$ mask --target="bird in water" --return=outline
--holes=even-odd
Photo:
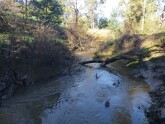
[[[97,81],[98,78],[100,78],[100,76],[98,76],[97,72],[95,76]]]
[[[110,99],[105,102],[105,107],[109,107],[110,105]]]
[[[117,83],[113,83],[113,86],[118,87],[120,84],[120,82],[119,79]]]
[[[118,79],[117,87],[120,85],[120,81]]]

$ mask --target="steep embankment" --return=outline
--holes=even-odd
[[[6,98],[12,96],[17,89],[21,89],[22,90],[29,87],[35,83],[39,83],[47,81],[49,79],[62,74],[71,68],[74,62],[75,58],[68,46],[66,41],[67,37],[65,33],[63,28],[55,29],[45,25],[41,25],[40,23],[33,20],[27,20],[25,26],[24,20],[17,16],[12,20],[7,19],[2,16],[0,19],[0,29],[1,27],[0,34],[0,103],[2,98]],[[14,19],[17,19],[17,23],[16,23]],[[4,30],[4,25],[6,27]]]

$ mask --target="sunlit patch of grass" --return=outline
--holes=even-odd
[[[100,29],[102,30],[98,29],[91,29],[87,31],[87,34],[93,37],[94,41],[95,42],[100,43],[108,41],[111,37],[111,31],[107,29]]]
[[[139,63],[139,61],[134,61],[129,63],[125,66],[132,68],[136,67]]]
[[[22,35],[24,36],[21,36],[21,40],[25,41],[26,42],[33,42],[34,41],[34,37],[26,35]]]
[[[158,33],[160,34],[146,35],[142,34],[137,34],[131,35],[127,34],[122,36],[118,39],[117,40],[111,39],[107,41],[100,43],[100,49],[94,53],[94,58],[100,59],[98,58],[108,58],[117,56],[124,53],[128,53],[128,56],[132,57],[137,60],[130,63],[128,61],[128,65],[126,66],[131,66],[131,67],[137,64],[142,64],[146,61],[148,61],[152,59],[157,57],[164,56],[165,54],[165,33]]]
[[[57,42],[62,43],[64,44],[68,42],[68,40],[66,40],[59,38],[57,38],[53,39]]]
[[[160,39],[164,39],[165,37],[165,32],[160,32],[162,33],[158,33],[156,36]]]
[[[149,47],[147,48],[154,46],[155,42],[154,44],[154,41],[153,41],[149,39],[150,40],[146,39],[148,40],[144,40],[140,46],[140,48]]]
[[[161,33],[156,34],[149,36],[147,36],[149,37],[145,39],[145,41],[141,44],[141,48],[145,47],[146,48],[147,48],[149,52],[150,50],[150,56],[145,58],[146,61],[151,59],[154,58],[161,56],[164,56],[165,54],[164,48],[165,40],[165,33],[163,32]]]
[[[8,41],[9,37],[9,34],[0,34],[0,42],[2,43],[9,44],[9,39]]]

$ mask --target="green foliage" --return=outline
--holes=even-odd
[[[113,38],[114,39],[118,38],[121,33],[123,30],[123,26],[119,20],[120,16],[121,16],[120,11],[114,10],[113,11],[111,17],[108,21],[108,28],[113,32],[111,34]]]
[[[141,20],[143,15],[143,4],[142,0],[138,1],[139,0],[130,0],[128,3],[127,8],[125,14],[126,18],[124,27],[127,32],[136,33],[140,30],[140,28],[139,30]]]
[[[62,19],[61,17],[63,13],[63,11],[62,7],[57,0],[34,0],[31,2],[34,7],[33,8],[31,12],[32,15],[37,19],[41,21],[45,24],[49,24],[55,26],[60,26],[58,25],[62,22],[61,18]]]
[[[97,19],[96,15],[97,17],[96,12],[98,4],[98,1],[96,0],[85,0],[86,5],[87,9],[87,17],[89,21],[90,26],[88,27],[93,28],[95,27],[96,17]]]
[[[98,27],[101,29],[104,28],[108,27],[108,19],[106,18],[100,18]]]
[[[149,48],[143,48],[139,50],[139,55],[138,56],[139,62],[140,64],[143,60],[145,58],[150,56],[150,52]]]
[[[162,40],[165,39],[165,32],[162,32],[155,35],[160,39],[158,40]]]
[[[156,1],[157,3],[157,0],[129,0],[126,6],[125,17],[126,19],[124,23],[125,31],[131,33],[147,33],[152,32],[156,33],[158,32],[154,32],[152,28],[155,25],[157,25],[156,27],[158,27],[158,22],[157,19],[159,19],[157,15],[156,17],[155,11],[156,12],[158,8]]]
[[[142,14],[143,7],[140,1],[137,1],[131,0],[128,6],[129,6],[127,13],[127,18],[128,16],[129,20],[135,23],[140,23],[141,17],[142,19],[143,12]]]
[[[139,64],[139,61],[134,61],[129,63],[126,65],[126,66],[132,69],[137,68]]]
[[[94,58],[96,60],[101,58],[100,52],[99,51],[95,51],[93,56],[93,60]]]
[[[145,21],[144,33],[147,34],[152,34],[160,32],[159,21],[159,19],[157,18],[152,19],[154,18],[150,18],[148,17]]]
[[[21,4],[12,0],[5,0],[0,2],[0,78],[6,77],[7,79],[6,83],[10,85],[14,84],[24,86],[24,82],[22,81],[22,77],[26,75],[28,79],[38,82],[41,81],[46,80],[52,76],[53,78],[57,74],[62,73],[66,68],[70,67],[73,61],[71,52],[61,39],[66,36],[64,31],[56,30],[53,27],[59,26],[62,20],[61,17],[63,13],[62,7],[57,0],[35,0],[31,1],[31,4]]]

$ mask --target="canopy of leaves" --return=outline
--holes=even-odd
[[[130,33],[130,31],[134,33],[137,33],[141,31],[142,26],[142,22],[143,20],[143,24],[148,20],[152,20],[153,16],[157,15],[153,13],[157,12],[156,11],[158,7],[157,4],[157,2],[160,0],[130,0],[127,2],[126,2],[123,0],[122,1],[120,4],[124,4],[126,5],[125,16],[125,30],[129,31]],[[144,28],[146,28],[145,25]]]
[[[49,24],[52,25],[57,26],[62,22],[62,18],[61,17],[63,13],[63,11],[62,7],[57,0],[34,0],[31,2],[33,6],[32,12],[31,10],[31,13],[36,19],[41,21],[45,24]]]

